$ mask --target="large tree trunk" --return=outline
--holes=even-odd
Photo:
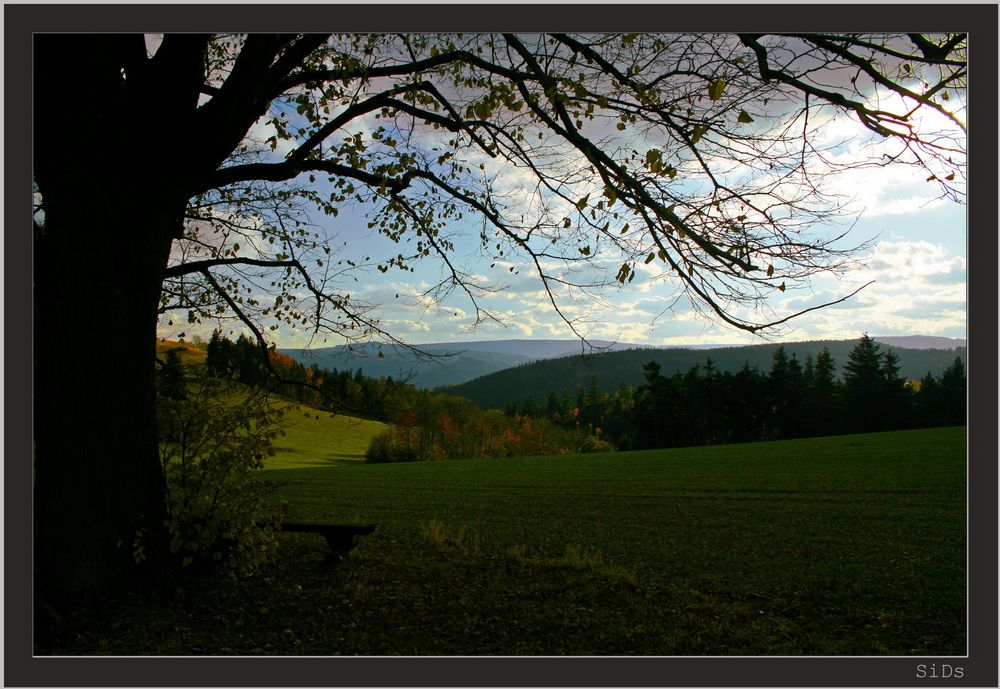
[[[208,35],[168,35],[150,59],[142,34],[90,35],[37,35],[34,40],[34,177],[43,202],[44,220],[35,229],[35,565],[44,581],[76,590],[114,587],[142,568],[157,573],[168,559],[164,521],[166,489],[157,454],[154,371],[156,324],[162,281],[173,239],[180,236],[186,203],[243,137],[248,127],[267,109],[268,99],[257,92],[257,80],[289,41],[288,37],[249,38],[225,88],[215,94],[205,115],[197,109],[203,86]],[[296,56],[322,42],[322,37],[291,47],[290,69]]]
[[[35,180],[42,195],[44,218],[35,231],[34,420],[35,448],[34,556],[39,582],[73,590],[111,589],[141,571],[161,572],[167,555],[164,521],[166,488],[157,453],[154,376],[157,307],[172,239],[177,234],[186,198],[176,182],[181,159],[176,139],[186,134],[179,113],[196,105],[196,88],[183,98],[170,90],[170,80],[144,85],[140,78],[126,79],[126,68],[146,57],[141,36],[60,36],[35,38]],[[197,77],[197,51],[192,59],[178,60]]]
[[[164,564],[165,484],[158,461],[154,390],[155,316],[165,252],[152,241],[140,246],[107,241],[110,220],[91,205],[57,203],[60,194],[49,195],[44,235],[36,252],[35,397],[36,482],[35,495],[35,564],[42,581],[76,590],[117,586],[135,570],[136,561],[155,571]]]

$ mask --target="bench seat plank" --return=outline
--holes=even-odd
[[[345,554],[356,546],[356,537],[372,534],[375,529],[375,524],[361,525],[344,525],[284,522],[281,527],[282,531],[292,532],[315,533],[322,535],[330,547],[332,555],[338,559],[342,559]]]

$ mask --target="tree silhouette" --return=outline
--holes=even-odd
[[[508,273],[532,270],[551,305],[574,333],[585,334],[572,304],[655,268],[666,285],[706,313],[739,329],[754,330],[783,323],[797,314],[762,312],[767,297],[805,283],[818,272],[843,270],[852,256],[839,237],[818,236],[809,229],[841,211],[822,181],[837,165],[814,144],[814,131],[835,114],[855,118],[872,133],[896,144],[892,163],[924,166],[946,196],[961,196],[964,161],[961,139],[922,129],[913,113],[930,110],[964,133],[965,40],[963,35],[663,35],[168,34],[152,52],[141,35],[36,34],[34,41],[36,358],[55,364],[37,369],[35,552],[40,573],[74,589],[114,584],[133,571],[133,562],[117,544],[145,534],[150,570],[165,562],[164,482],[156,463],[154,344],[158,319],[236,319],[252,336],[265,369],[270,328],[297,326],[353,340],[379,337],[394,341],[372,305],[352,295],[353,280],[369,271],[412,271],[415,261],[437,260],[443,277],[422,296],[434,302],[458,293],[469,302],[475,323],[497,318],[482,299],[499,287],[459,260],[463,218],[477,218],[479,252]],[[317,218],[352,206],[364,207],[372,229],[399,244],[399,252],[351,263],[316,231]],[[66,333],[100,332],[104,341],[93,367],[117,373],[113,381],[96,382],[61,355]],[[95,139],[102,143],[100,155],[69,155]]]
[[[749,442],[763,439],[763,429],[770,412],[767,401],[766,379],[757,368],[745,363],[733,377],[731,393],[730,418],[729,422],[733,430],[733,440],[737,442]]]
[[[938,420],[938,425],[961,425],[966,423],[967,407],[967,384],[964,364],[960,357],[956,357],[947,370],[943,373],[940,381],[941,401],[941,416]]]
[[[811,373],[805,376],[805,388],[803,392],[802,413],[804,429],[808,436],[819,436],[831,434],[837,431],[837,420],[839,416],[839,402],[837,397],[836,366],[828,348],[824,347],[811,363]]]
[[[887,350],[882,357],[880,370],[883,385],[882,398],[881,428],[888,430],[899,429],[907,424],[910,413],[910,394],[906,384],[906,379],[899,376],[899,356],[891,350]]]
[[[234,361],[233,351],[234,343],[223,336],[220,330],[216,329],[212,334],[207,345],[205,365],[209,374],[220,377],[228,377],[233,369]]]
[[[874,339],[865,334],[850,353],[848,362],[844,365],[843,374],[844,388],[843,403],[844,417],[849,428],[858,432],[872,431],[879,426],[880,398],[883,390],[881,370],[881,349]]]
[[[898,377],[899,358],[891,349],[883,353],[880,347],[872,338],[865,334],[849,354],[849,361],[844,365],[842,402],[846,429],[850,432],[866,432],[901,428],[909,417],[910,398],[905,379]]]
[[[176,348],[171,348],[166,352],[165,359],[157,373],[157,386],[159,395],[166,398],[176,400],[184,400],[187,396],[186,383],[181,362],[180,351]]]
[[[767,380],[771,422],[770,435],[774,438],[790,438],[800,435],[801,400],[803,381],[803,370],[795,355],[788,357],[783,346],[778,346],[772,358],[772,367]]]

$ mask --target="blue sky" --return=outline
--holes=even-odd
[[[768,340],[852,339],[864,332],[875,335],[927,335],[966,337],[966,238],[968,231],[996,231],[992,228],[968,228],[965,206],[939,198],[936,186],[926,181],[927,173],[914,167],[847,169],[831,180],[832,188],[846,199],[853,214],[836,227],[823,228],[831,234],[852,228],[847,240],[855,245],[870,241],[870,247],[858,254],[857,268],[839,278],[818,275],[805,289],[790,289],[768,302],[776,317],[840,298],[870,280],[875,282],[849,301],[803,315],[770,334]],[[575,336],[554,312],[538,281],[523,264],[498,263],[494,268],[478,256],[478,220],[455,225],[457,263],[503,290],[482,300],[482,306],[502,318],[505,328],[490,322],[472,330],[474,312],[460,291],[438,304],[419,295],[442,278],[438,263],[421,264],[414,273],[368,271],[358,275],[358,282],[351,285],[351,296],[379,305],[384,328],[409,343],[522,338],[561,339]],[[640,269],[631,285],[603,290],[598,296],[561,303],[567,315],[583,319],[582,333],[592,338],[655,345],[761,342],[760,337],[724,326],[692,310],[685,297],[679,300],[669,281],[655,280],[650,272]],[[337,218],[315,217],[342,259],[394,256],[401,248],[367,228],[368,219],[357,209],[344,209]],[[848,141],[833,153],[846,162],[879,149],[856,122],[842,119],[824,131],[831,141]],[[339,345],[339,339],[315,340],[309,331],[283,327],[273,335],[279,347]],[[161,325],[159,336],[175,338],[181,333],[206,335],[214,326]],[[613,277],[621,260],[605,264]]]

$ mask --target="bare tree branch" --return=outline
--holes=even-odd
[[[208,268],[225,265],[226,266],[245,265],[270,268],[289,267],[300,267],[299,262],[292,260],[284,260],[286,261],[245,258],[223,258],[209,259],[184,263],[169,267],[164,272],[164,279],[174,278],[193,273],[203,273]]]

